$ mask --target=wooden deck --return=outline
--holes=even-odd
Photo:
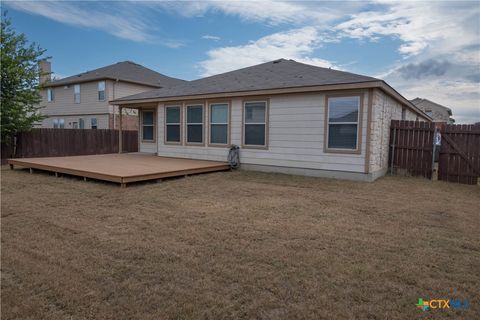
[[[9,159],[8,162],[12,169],[16,166],[26,168],[30,168],[31,173],[36,169],[59,173],[113,182],[120,183],[123,188],[127,183],[187,175],[210,172],[228,170],[230,165],[224,162],[163,157],[136,153],[137,154],[111,154],[78,156],[35,158]]]

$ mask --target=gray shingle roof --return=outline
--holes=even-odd
[[[148,85],[156,87],[166,87],[185,83],[186,81],[166,76],[140,65],[130,61],[123,61],[93,70],[50,82],[47,86],[58,86],[77,83],[106,79],[118,80]]]
[[[381,80],[371,77],[299,63],[293,60],[281,59],[277,60],[241,69],[192,81],[166,88],[162,88],[121,98],[114,101],[123,101],[186,96],[202,94],[207,94],[237,92],[259,90],[289,88],[313,86],[367,82]]]

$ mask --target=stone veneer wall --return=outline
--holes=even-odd
[[[388,158],[391,120],[401,120],[402,114],[402,109],[404,106],[382,91],[378,89],[374,89],[373,93],[371,130],[370,151],[371,149],[369,165],[371,173],[378,171],[385,170],[388,168]],[[417,115],[407,107],[406,109],[406,120],[417,120]]]

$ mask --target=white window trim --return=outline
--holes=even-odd
[[[269,109],[268,111],[269,105],[269,100],[249,100],[243,101],[242,118],[242,148],[261,149],[268,149],[268,137]],[[264,145],[250,145],[245,143],[246,129],[246,125],[264,125]],[[252,103],[265,103],[265,109],[264,122],[252,122],[246,123],[246,105]]]
[[[156,125],[155,127],[156,121],[156,113],[154,109],[148,109],[144,110],[141,110],[141,141],[143,142],[150,143],[154,143],[156,140]],[[144,127],[152,127],[153,129],[153,133],[152,139],[144,139],[143,133]],[[150,112],[152,113],[152,117],[153,123],[151,124],[147,124],[147,125],[143,123],[144,115],[145,112]]]
[[[100,81],[98,81],[97,86],[97,95],[98,101],[105,101],[106,99],[106,81],[104,80]],[[102,90],[99,89],[100,82],[101,83],[105,84],[104,85],[104,89]],[[102,99],[100,99],[99,94],[100,96],[100,92],[101,92],[103,91],[104,98]]]
[[[198,146],[204,146],[205,144],[205,105],[202,103],[192,103],[190,104],[186,104],[185,107],[185,145]],[[188,129],[189,125],[201,125],[202,127],[202,142],[188,142]],[[188,120],[188,108],[191,107],[198,107],[201,106],[202,108],[202,122],[200,123],[189,123]]]
[[[326,152],[351,153],[359,153],[361,150],[360,140],[361,130],[361,121],[362,103],[363,95],[357,95],[333,96],[327,97],[327,101],[326,124],[325,149]],[[352,97],[358,97],[358,103],[357,122],[334,122],[330,123],[329,115],[330,113],[330,99],[341,98],[348,98]],[[356,144],[356,149],[346,148],[333,148],[329,147],[330,124],[334,125],[337,124],[353,124],[357,125]]]
[[[80,104],[81,102],[81,88],[80,84],[76,84],[73,86],[74,98],[74,104]],[[77,94],[75,91],[75,89],[78,86],[79,89]],[[78,93],[78,102],[76,102],[76,96]]]
[[[181,104],[176,105],[178,104],[173,105],[165,105],[164,109],[165,109],[164,115],[165,119],[164,124],[165,122],[164,135],[164,144],[166,144],[181,145],[182,143],[182,109],[183,109]],[[167,129],[169,125],[178,125],[179,127],[179,141],[168,141],[167,138]],[[180,116],[179,119],[180,122],[176,123],[168,123],[167,120],[167,112],[168,108],[178,108]]]
[[[54,89],[52,88],[48,88],[47,91],[47,102],[54,102],[55,100],[55,96]]]
[[[230,144],[230,103],[228,102],[211,102],[210,104],[209,102],[208,113],[208,119],[209,133],[208,142],[209,146],[221,146],[219,147],[229,146]],[[211,140],[212,125],[226,125],[227,127],[227,136],[226,143],[213,143]],[[227,109],[227,121],[226,123],[222,123],[212,122],[211,120],[212,110],[212,106],[214,106],[215,105],[226,105]]]

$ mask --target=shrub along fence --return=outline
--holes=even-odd
[[[15,149],[13,143],[8,145],[2,144],[1,149],[2,155],[2,164],[4,159],[11,158],[18,158],[41,157],[64,156],[84,155],[97,154],[117,153],[119,149],[118,130],[108,129],[65,129],[35,128],[28,132],[17,133]],[[138,152],[138,131],[122,131],[122,146],[123,152]]]
[[[480,125],[450,125],[425,122],[392,120],[390,136],[390,152],[389,157],[390,173],[395,174],[406,174],[416,176],[423,176],[431,180],[435,162],[438,160],[438,179],[446,181],[468,184],[477,184],[480,173]],[[439,154],[438,159],[434,157],[437,149]]]

